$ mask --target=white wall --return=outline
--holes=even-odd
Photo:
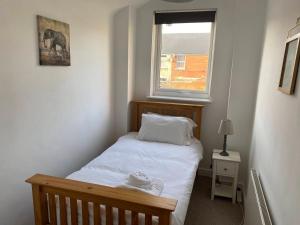
[[[254,125],[250,156],[250,167],[256,168],[260,174],[274,221],[274,224],[283,225],[299,225],[300,197],[299,189],[300,185],[299,167],[300,163],[300,140],[299,136],[300,132],[300,89],[299,75],[295,95],[291,96],[282,93],[277,90],[283,58],[286,37],[288,30],[294,26],[297,18],[300,16],[300,0],[269,0],[267,8],[266,31],[263,50],[257,99]]]
[[[135,99],[145,99],[150,93],[150,82],[152,35],[153,11],[158,10],[164,10],[202,9],[213,8],[218,10],[217,15],[217,25],[215,45],[216,50],[214,60],[214,68],[213,72],[211,94],[214,102],[204,109],[201,139],[205,149],[205,157],[201,164],[201,167],[209,169],[211,162],[210,155],[213,148],[222,146],[222,137],[217,136],[217,132],[220,120],[226,117],[228,95],[228,91],[230,76],[233,34],[233,12],[234,0],[229,0],[225,1],[221,0],[204,0],[181,4],[163,2],[158,0],[152,0],[137,9],[137,26],[135,81]]]
[[[250,146],[253,123],[253,119],[257,89],[263,39],[264,35],[265,10],[266,0],[237,0],[235,6],[235,14],[234,43],[234,47],[232,59],[232,68],[230,90],[228,105],[228,118],[232,119],[234,126],[234,135],[228,137],[228,146],[232,149],[240,152],[242,160],[240,172],[240,179],[244,182],[247,178],[248,172],[248,161]]]
[[[43,173],[60,176],[64,176],[79,168],[102,151],[111,143],[114,137],[113,98],[111,63],[112,27],[112,12],[126,5],[129,1],[116,0],[112,1],[98,0],[54,0],[50,1],[38,0],[17,1],[13,0],[0,0],[0,25],[1,29],[0,42],[0,163],[0,223],[4,225],[12,225],[33,224],[33,216],[31,194],[31,187],[23,181],[35,173]],[[71,45],[71,67],[43,66],[38,66],[38,48],[36,18],[37,14],[63,21],[70,24]]]
[[[130,7],[126,7],[119,10],[114,16],[114,29],[113,35],[114,43],[113,47],[114,51],[113,59],[114,57],[114,64],[113,68],[114,74],[114,93],[115,103],[114,107],[115,115],[115,120],[116,132],[117,138],[127,132],[128,128],[127,124],[128,104],[128,89],[129,57],[129,33],[129,23]]]
[[[130,102],[133,98],[134,83],[135,59],[135,29],[136,17],[135,13],[136,11],[135,6],[131,5],[123,8],[116,12],[114,16],[114,29],[113,35],[114,39],[114,43],[113,47],[114,51],[113,57],[114,85],[114,95],[115,103],[114,107],[115,115],[115,122],[116,136],[119,137],[125,134],[129,131],[130,115]]]

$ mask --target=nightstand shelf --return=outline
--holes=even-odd
[[[229,156],[222,156],[219,154],[222,150],[215,149],[213,152],[212,161],[213,159],[213,167],[212,188],[211,199],[213,200],[215,196],[220,196],[225,197],[232,198],[232,202],[235,203],[236,199],[236,191],[237,187],[238,175],[239,165],[241,161],[239,152],[229,151],[228,150]],[[229,177],[233,178],[233,180],[232,184],[224,183],[216,183],[217,177],[218,176]]]
[[[215,195],[219,196],[224,197],[232,198],[232,187],[233,189],[232,185],[224,184],[216,184],[215,189]]]

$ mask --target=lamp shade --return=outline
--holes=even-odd
[[[221,135],[230,135],[234,134],[233,129],[233,125],[231,120],[227,119],[225,120],[221,120],[221,121],[218,132]]]

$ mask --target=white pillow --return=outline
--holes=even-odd
[[[183,117],[164,116],[157,114],[142,114],[142,122],[141,127],[139,131],[138,138],[141,140],[150,141],[163,142],[180,145],[190,145],[192,140],[191,131],[195,125],[195,123],[187,118]]]
[[[176,119],[186,121],[184,122],[188,123],[188,128],[190,142],[194,137],[193,132],[195,127],[197,127],[197,125],[192,119],[185,117],[170,116],[166,115],[157,114],[157,113],[148,112],[148,114],[155,115],[159,117],[169,117],[174,119],[174,120]]]

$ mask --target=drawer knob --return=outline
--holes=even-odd
[[[227,171],[229,169],[225,168],[224,167],[224,171]]]

